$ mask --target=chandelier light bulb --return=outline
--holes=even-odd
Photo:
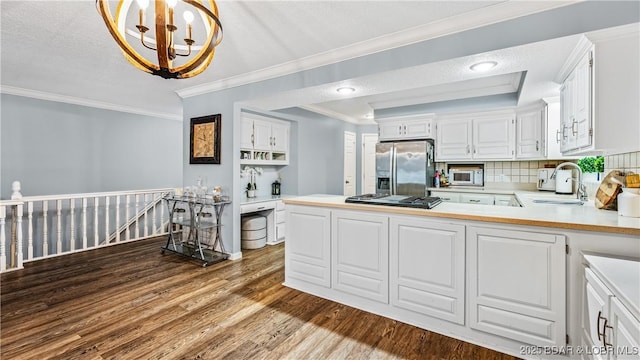
[[[140,9],[144,10],[148,7],[149,3],[149,0],[137,0],[138,5]]]
[[[183,17],[185,21],[187,24],[191,24],[193,22],[194,18],[194,17],[193,13],[189,11],[185,11],[183,14]]]
[[[169,8],[174,8],[176,6],[177,2],[177,0],[166,0],[166,3]]]

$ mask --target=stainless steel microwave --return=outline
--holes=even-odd
[[[474,167],[475,168],[465,167],[449,167],[449,181],[451,185],[478,186],[484,186],[484,173],[482,168]]]

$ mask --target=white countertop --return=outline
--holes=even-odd
[[[285,194],[281,195],[272,195],[260,196],[252,198],[248,198],[244,195],[242,202],[241,200],[241,205],[246,204],[250,204],[263,202],[272,201],[282,200],[288,198],[294,197],[294,195],[288,195]]]
[[[624,259],[612,257],[589,254],[584,254],[584,257],[589,266],[605,283],[609,289],[613,291],[616,296],[620,297],[622,301],[637,318],[640,318],[640,260],[636,259]]]
[[[600,210],[594,207],[593,200],[582,205],[561,205],[532,203],[534,198],[563,198],[572,199],[576,196],[566,195],[559,196],[552,193],[543,193],[527,191],[512,191],[523,205],[523,207],[515,207],[443,202],[433,209],[422,209],[376,205],[345,203],[345,196],[312,195],[285,199],[285,204],[293,204],[362,210],[446,218],[504,223],[520,225],[539,226],[579,230],[618,233],[640,236],[640,218],[619,217],[616,211]]]

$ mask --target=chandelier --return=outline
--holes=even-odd
[[[136,0],[139,12],[130,11],[133,0],[118,0],[114,18],[110,6],[114,1],[96,0],[96,6],[110,33],[122,51],[126,59],[140,70],[166,78],[188,78],[196,76],[206,69],[214,57],[215,47],[222,41],[222,26],[219,19],[217,6],[214,0],[154,0],[152,7],[149,0]],[[174,14],[182,12],[184,21],[175,22]],[[178,40],[178,32],[185,35],[182,40]],[[153,19],[147,24],[147,18]],[[192,36],[199,33],[199,37]]]

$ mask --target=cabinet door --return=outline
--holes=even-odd
[[[241,134],[240,145],[241,149],[246,149],[250,150],[253,149],[253,120],[249,118],[243,117],[241,119]]]
[[[253,120],[253,127],[254,131],[253,133],[254,137],[253,141],[255,150],[270,151],[272,146],[271,129],[271,122],[260,120]]]
[[[391,304],[397,307],[464,325],[464,309],[465,247],[464,226],[438,222],[431,222],[420,219],[405,217],[392,217],[390,223],[390,276]]]
[[[423,139],[432,137],[431,130],[432,124],[432,120],[413,120],[409,121],[405,121],[403,125],[403,137],[409,139]]]
[[[331,264],[332,270],[332,288],[351,294],[384,303],[388,303],[388,247],[389,243],[388,226],[388,217],[359,212],[341,211],[333,211],[332,218]]]
[[[464,193],[460,194],[460,203],[480,204],[489,205],[494,205],[494,197],[493,195],[485,194],[477,194]]]
[[[289,126],[286,124],[277,123],[273,123],[271,127],[272,147],[273,151],[281,152],[285,152],[289,150]]]
[[[443,119],[437,121],[436,150],[436,161],[468,159],[472,158],[471,146],[472,142],[471,119]]]
[[[473,119],[473,159],[509,159],[514,157],[514,147],[513,126],[514,120],[512,115],[504,116],[505,115],[492,118],[478,119]]]
[[[565,344],[566,324],[566,291],[565,236],[559,235],[501,229],[467,226],[468,264],[468,296],[471,328],[530,344],[541,346],[560,346]]]
[[[572,99],[575,99],[574,108],[574,115],[571,132],[575,137],[575,148],[581,148],[590,146],[592,142],[592,135],[591,131],[592,127],[591,114],[592,79],[591,52],[589,52],[578,64],[575,71],[575,85],[574,89],[575,95]]]
[[[572,130],[574,124],[575,114],[574,106],[576,94],[575,87],[575,72],[574,70],[565,81],[561,90],[561,103],[562,111],[561,128],[562,132],[561,137],[561,144],[560,148],[562,152],[566,152],[576,148],[575,134]]]
[[[519,207],[519,204],[515,196],[511,195],[495,195],[494,198],[494,205],[499,206],[510,206]]]
[[[402,123],[398,122],[383,122],[378,124],[378,128],[379,136],[379,140],[383,141],[386,140],[394,140],[401,139],[403,135]]]
[[[584,280],[582,326],[583,332],[582,337],[585,348],[591,349],[594,347],[600,347],[604,346],[602,340],[602,332],[604,331],[605,321],[609,313],[609,302],[612,295],[605,285],[598,279],[591,269],[585,267]],[[607,354],[604,352],[591,354],[592,358],[597,359],[607,359]]]
[[[545,153],[544,118],[544,109],[518,114],[516,122],[516,157],[521,159],[536,158],[543,158]]]
[[[612,297],[611,302],[610,323],[613,339],[611,339],[607,336],[607,344],[612,344],[612,359],[638,359],[640,348],[640,320],[634,317],[620,301],[617,297]],[[609,334],[608,329],[606,333]]]
[[[278,223],[280,224],[276,224],[275,228],[276,234],[276,239],[278,242],[284,240],[285,238],[285,223]]]
[[[330,288],[331,284],[331,251],[331,211],[323,208],[288,205],[286,209],[286,223],[290,225],[286,226],[285,267],[285,283],[290,279],[295,279]]]

